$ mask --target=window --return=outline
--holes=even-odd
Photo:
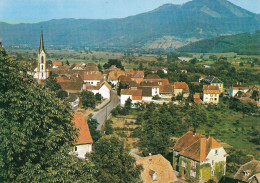
[[[196,177],[196,172],[192,170],[190,170],[190,176],[195,177]]]
[[[218,149],[215,150],[215,155],[218,155]]]
[[[75,152],[77,151],[77,147],[75,145],[75,150],[74,148]]]
[[[214,176],[214,170],[211,171],[211,176]]]
[[[153,181],[156,181],[157,179],[157,173],[155,172],[152,176]]]
[[[214,165],[214,160],[212,160],[212,165]]]
[[[41,63],[44,63],[44,56],[42,56],[41,59]]]
[[[44,69],[42,64],[42,71]]]
[[[182,167],[186,168],[186,164],[183,160],[182,163]]]
[[[191,160],[191,165],[192,167],[196,167],[196,162]]]

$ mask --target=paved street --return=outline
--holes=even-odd
[[[119,98],[116,93],[116,91],[111,91],[111,102],[105,107],[99,111],[95,114],[94,114],[93,118],[97,120],[99,124],[97,128],[97,130],[100,130],[102,126],[106,120],[106,116],[107,118],[110,114],[113,108],[117,106],[119,103]]]

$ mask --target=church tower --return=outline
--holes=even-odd
[[[40,43],[38,50],[38,62],[37,75],[38,75],[37,79],[39,80],[43,80],[47,79],[49,75],[49,71],[48,71],[46,62],[47,62],[45,49],[44,48],[43,36],[43,32],[41,30]]]

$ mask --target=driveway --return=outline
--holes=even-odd
[[[114,108],[118,105],[120,101],[119,102],[119,97],[117,95],[116,91],[111,91],[111,98],[110,96],[111,100],[110,103],[104,107],[104,108],[100,110],[95,114],[94,113],[93,119],[96,119],[97,120],[99,124],[97,128],[97,130],[101,130],[102,125],[103,125],[106,120],[107,119],[108,119],[113,108]]]

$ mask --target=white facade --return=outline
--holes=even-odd
[[[159,88],[152,88],[152,96],[160,95],[159,94]]]
[[[109,82],[110,82],[115,86],[117,86],[118,82],[118,80],[109,80]]]
[[[96,86],[100,84],[100,80],[84,80],[84,83],[86,83],[92,86]]]
[[[130,98],[132,101],[132,95],[125,95],[121,94],[120,101],[120,105],[123,106],[124,106],[126,101]]]
[[[152,96],[142,96],[142,101],[147,102],[152,102]]]
[[[99,92],[103,98],[109,99],[110,101],[110,90],[104,83],[99,90]]]
[[[226,168],[226,154],[227,154],[223,147],[219,147],[221,148],[217,148],[211,149],[211,150],[207,156],[207,158],[206,156],[207,161],[204,161],[200,163],[201,165],[204,164],[210,164],[211,166],[212,171],[214,177],[214,167],[215,163],[221,162],[225,162],[224,173],[225,176]]]
[[[249,89],[250,88],[245,88],[241,89],[243,88],[238,89],[240,88],[233,89],[235,88],[231,87],[229,89],[229,96],[234,97],[240,90],[242,93],[246,93]]]
[[[85,158],[85,154],[87,153],[91,153],[92,151],[92,144],[79,144],[81,145],[76,145],[74,150],[74,154],[75,152],[79,158],[83,158],[83,159]]]
[[[183,89],[174,89],[174,96],[182,95]]]
[[[219,102],[219,94],[203,94],[203,103],[209,103],[218,104]]]

